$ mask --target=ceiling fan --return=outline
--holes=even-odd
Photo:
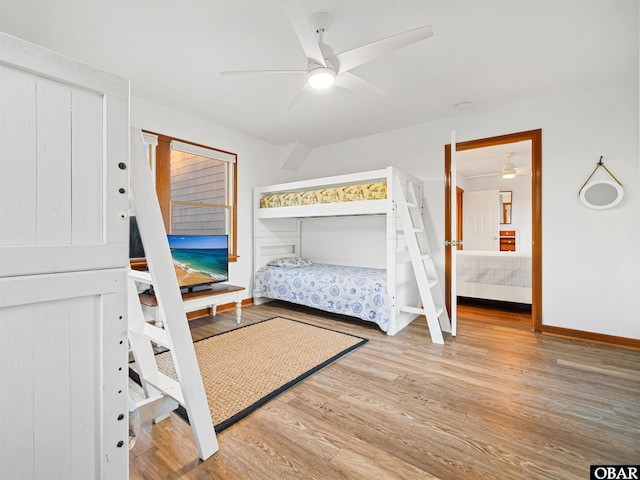
[[[496,176],[500,176],[505,179],[511,179],[519,175],[527,174],[531,172],[531,166],[529,165],[518,167],[514,164],[511,160],[514,154],[510,152],[504,154],[504,157],[507,158],[507,163],[500,170],[496,170],[495,173],[486,173],[474,175],[464,176],[468,179]]]
[[[306,74],[308,80],[289,106],[288,109],[294,106],[308,88],[321,89],[329,88],[333,85],[348,89],[366,91],[373,94],[386,94],[384,90],[357,76],[350,72],[352,69],[370,62],[385,54],[429,38],[433,36],[433,28],[429,25],[423,26],[352,49],[335,55],[332,48],[323,42],[323,35],[328,30],[331,20],[330,14],[324,12],[316,13],[308,19],[297,0],[281,0],[284,8],[307,58],[307,70],[266,70],[222,71],[221,75],[272,74]]]

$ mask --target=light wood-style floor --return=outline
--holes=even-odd
[[[274,302],[268,305],[243,308],[243,325],[275,316],[294,318],[368,338],[370,342],[270,402],[217,436],[221,450],[205,462],[199,461],[188,424],[175,415],[159,424],[144,426],[130,455],[130,479],[427,479],[587,479],[590,464],[637,464],[640,459],[640,351],[537,334],[516,325],[526,321],[527,314],[486,311],[462,306],[459,310],[458,337],[447,336],[445,346],[431,344],[425,320],[420,318],[393,338],[359,321],[347,321],[318,312]],[[194,339],[235,328],[234,312],[222,312],[216,317],[190,321]]]

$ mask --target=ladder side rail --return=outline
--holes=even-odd
[[[448,313],[445,308],[444,293],[441,287],[436,267],[432,257],[424,224],[422,214],[422,198],[419,199],[414,189],[414,184],[408,183],[408,195],[412,202],[420,208],[409,209],[414,226],[422,232],[416,235],[418,238],[418,248],[421,260],[427,276],[432,300],[435,305],[441,329],[446,332],[451,332],[451,325]]]
[[[132,128],[130,141],[131,155],[131,195],[136,213],[140,233],[147,257],[147,261],[165,328],[173,346],[172,355],[176,372],[188,414],[199,456],[203,461],[215,453],[219,448],[188,324],[170,252],[166,233],[145,152],[141,129]]]

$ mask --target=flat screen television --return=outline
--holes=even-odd
[[[129,259],[145,259],[145,254],[144,249],[142,241],[135,216],[129,216],[130,224],[129,252]]]
[[[228,235],[168,235],[169,246],[174,264],[179,285],[190,290],[196,286],[228,281]]]

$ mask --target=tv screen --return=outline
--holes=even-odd
[[[129,259],[145,259],[145,254],[144,249],[142,241],[135,216],[129,216],[130,224],[129,254]]]
[[[228,235],[168,235],[169,245],[174,264],[179,285],[183,287],[191,287],[199,285],[228,281]]]

